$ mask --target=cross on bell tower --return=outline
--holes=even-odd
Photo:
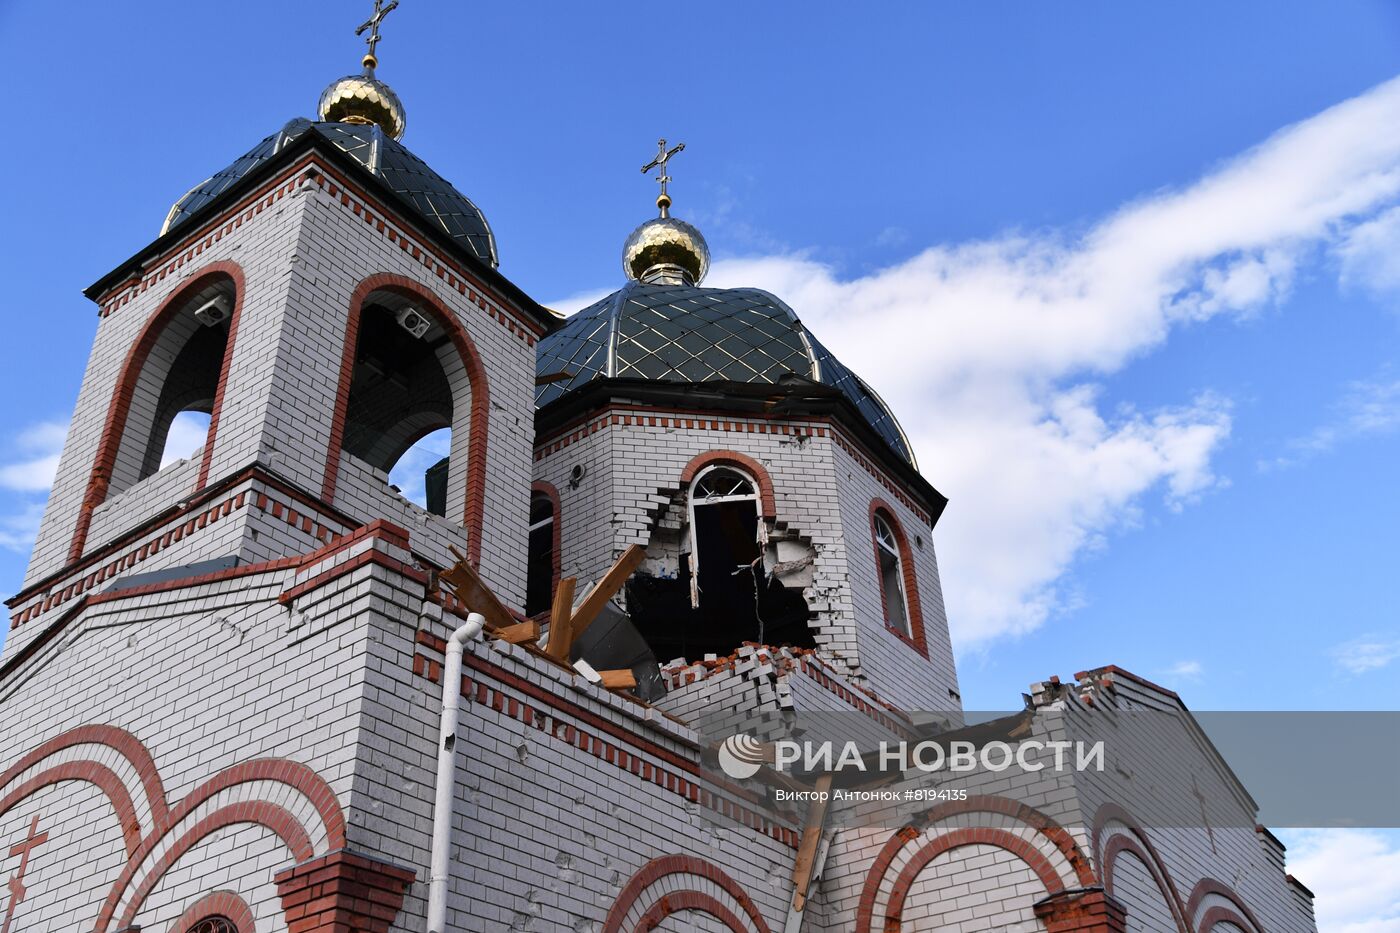
[[[399,5],[399,0],[391,0],[387,5],[383,5],[381,0],[375,0],[374,14],[365,22],[356,29],[356,35],[363,35],[367,29],[371,33],[366,39],[368,51],[364,61],[365,66],[372,69],[377,66],[377,58],[376,54],[377,44],[381,39],[379,28],[385,17]]]
[[[664,218],[669,217],[669,208],[672,202],[668,194],[667,186],[671,178],[667,172],[668,163],[671,158],[685,149],[685,143],[679,143],[668,151],[666,139],[662,138],[658,140],[658,152],[656,157],[641,168],[642,173],[647,173],[653,168],[659,167],[660,171],[657,180],[660,185],[660,194],[657,200],[657,205],[660,210],[660,216]]]

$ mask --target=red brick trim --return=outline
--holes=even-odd
[[[887,903],[884,924],[881,929],[887,933],[898,933],[903,929],[902,920],[905,901],[915,881],[935,858],[954,849],[974,845],[990,845],[1009,851],[1024,861],[1037,875],[1048,894],[1055,894],[1065,889],[1052,865],[1037,849],[1021,837],[1002,829],[979,827],[952,830],[931,840],[914,853],[896,878]]]
[[[1259,933],[1260,928],[1232,909],[1222,905],[1216,905],[1207,910],[1201,920],[1199,928],[1200,933],[1212,933],[1214,926],[1221,922],[1230,922],[1237,926],[1246,933]]]
[[[532,496],[536,494],[546,495],[552,502],[553,513],[551,555],[552,569],[551,592],[556,588],[562,576],[562,512],[560,495],[556,487],[547,481],[537,480],[531,483]]]
[[[470,401],[466,501],[463,524],[467,534],[469,562],[476,566],[480,561],[487,464],[487,437],[490,407],[487,375],[475,347],[455,314],[429,290],[417,282],[402,275],[382,273],[365,278],[355,289],[351,298],[345,332],[339,381],[324,474],[322,499],[333,503],[342,454],[341,450],[361,315],[365,300],[376,290],[392,291],[415,300],[449,335],[465,369],[470,389]]]
[[[217,891],[202,898],[187,909],[170,929],[168,933],[188,933],[200,922],[214,916],[221,916],[232,922],[238,933],[255,933],[255,918],[248,904],[236,894],[230,891]]]
[[[626,771],[691,803],[705,807],[796,850],[799,834],[755,809],[719,795],[700,782],[707,779],[696,762],[687,759],[545,689],[527,681],[483,659],[468,654],[463,657],[464,665],[477,673],[477,679],[464,675],[460,694],[476,704],[523,723],[620,770]],[[416,653],[413,660],[413,673],[437,683],[441,677],[441,663]],[[418,631],[417,643],[441,653],[446,643],[425,630]],[[487,679],[524,695],[522,700],[487,682]],[[644,755],[661,761],[664,765],[653,763]],[[566,720],[548,710],[567,716]]]
[[[1101,889],[1094,889],[1060,892],[1035,903],[1034,914],[1041,920],[1047,933],[1126,933],[1127,912],[1123,904]]]
[[[681,472],[679,480],[682,487],[688,487],[702,470],[711,466],[727,466],[736,468],[752,476],[758,485],[762,512],[765,518],[773,519],[777,517],[776,502],[773,483],[766,469],[756,460],[740,452],[732,450],[710,450],[697,455],[690,460]]]
[[[66,781],[83,781],[95,785],[107,796],[121,827],[128,856],[134,855],[142,842],[142,835],[132,798],[116,773],[99,763],[88,761],[76,761],[59,764],[32,777],[0,798],[0,818],[18,803],[41,789]]]
[[[1145,864],[1172,912],[1180,933],[1191,933],[1190,916],[1184,907],[1182,899],[1171,875],[1148,835],[1136,818],[1119,804],[1111,802],[1102,805],[1095,814],[1090,842],[1092,852],[1097,853],[1099,874],[1103,880],[1106,893],[1113,894],[1113,870],[1117,855],[1124,850],[1132,852]],[[1128,833],[1115,833],[1101,846],[1101,840],[1104,829],[1110,821],[1116,821],[1127,827]]]
[[[289,933],[387,933],[401,909],[405,893],[416,877],[414,871],[341,848],[274,874]]]
[[[231,279],[235,289],[235,303],[229,341],[226,347],[202,463],[198,487],[204,486],[210,456],[213,448],[225,383],[234,346],[232,329],[238,321],[245,289],[245,281],[241,266],[231,261],[224,260],[209,264],[165,298],[148,318],[139,336],[129,349],[115,386],[69,549],[68,559],[71,563],[82,557],[94,510],[105,501],[112,472],[116,462],[137,383],[151,352],[173,317],[188,297],[221,277]]]
[[[120,928],[131,926],[149,894],[174,864],[192,847],[216,831],[233,825],[257,824],[274,832],[298,861],[310,859],[313,853],[311,841],[295,817],[282,807],[262,801],[232,803],[219,809],[200,820],[176,839],[163,854],[136,888],[118,922]],[[116,903],[110,896],[99,918],[99,930],[109,922]],[[112,890],[114,894],[131,883],[127,874],[141,863],[133,859],[123,877],[127,883]]]
[[[290,588],[279,595],[278,602],[283,605],[288,605],[298,598],[369,565],[379,566],[386,569],[423,584],[427,583],[428,575],[420,570],[374,549],[369,549],[342,563],[335,565],[303,582]]]
[[[1035,829],[1057,847],[1069,862],[1080,885],[1086,887],[1097,885],[1098,880],[1089,862],[1067,831],[1043,812],[1009,798],[989,795],[971,795],[966,800],[943,803],[917,815],[907,824],[891,835],[871,865],[862,889],[857,915],[859,933],[871,933],[875,900],[882,882],[896,858],[906,847],[919,838],[925,828],[941,820],[961,814],[978,812],[1008,816]]]
[[[1079,672],[1075,674],[1076,681],[1082,681],[1092,677],[1096,679],[1101,675],[1108,674],[1122,677],[1173,699],[1185,709],[1185,705],[1177,693],[1136,674],[1111,664],[1088,671]]]
[[[928,652],[917,577],[912,554],[907,538],[892,506],[885,500],[877,497],[870,502],[868,519],[874,552],[878,588],[880,592],[885,625],[889,632],[927,658]],[[909,618],[909,633],[902,632],[890,623],[890,612],[883,582],[879,576],[880,546],[876,538],[875,520],[877,515],[882,515],[890,526],[897,540],[905,599]]]
[[[1230,901],[1248,921],[1248,926],[1223,914],[1218,919],[1231,920],[1246,929],[1247,933],[1258,933],[1264,929],[1242,898],[1231,887],[1213,878],[1206,877],[1197,883],[1186,904],[1185,917],[1194,919],[1205,897],[1214,894]],[[1210,924],[1204,921],[1217,911],[1228,912],[1227,908],[1217,906],[1211,908],[1197,928],[1202,933],[1209,933]]]
[[[695,890],[682,890],[668,893],[653,903],[644,913],[634,929],[638,931],[651,931],[660,925],[662,921],[674,914],[686,911],[694,911],[715,917],[734,933],[748,933],[748,929],[737,916],[713,896]]]
[[[755,933],[769,933],[769,928],[754,902],[737,882],[716,865],[694,856],[675,854],[653,859],[636,872],[623,888],[604,922],[602,933],[624,933],[622,926],[628,914],[647,889],[665,877],[679,874],[696,876],[715,885],[727,893],[741,906]],[[701,898],[685,897],[674,909],[702,910],[715,916],[740,933],[747,933],[747,929],[732,912],[717,913],[705,906]],[[658,921],[674,911],[664,908],[649,926],[646,921],[662,900],[696,892],[678,892],[659,899],[650,905],[641,922],[633,929],[637,933],[652,930]]]

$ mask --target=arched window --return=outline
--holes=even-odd
[[[658,658],[669,659],[679,656],[697,659],[707,654],[728,655],[747,642],[810,648],[816,645],[808,623],[811,614],[801,590],[786,588],[768,569],[777,560],[771,552],[763,508],[763,492],[757,479],[728,460],[700,468],[690,480],[687,510],[688,531],[678,543],[681,554],[660,559],[662,564],[673,562],[674,572],[633,576],[626,593],[629,615]]]
[[[556,496],[550,488],[541,488],[544,484],[538,484],[531,496],[525,615],[532,616],[550,608],[557,579],[559,556],[557,551],[559,536]]]
[[[229,345],[236,294],[232,277],[216,274],[203,286],[180,299],[157,332],[150,333],[143,363],[132,387],[129,408],[109,480],[109,493],[125,489],[153,474],[172,461],[187,457],[205,444]]]
[[[897,535],[893,518],[881,508],[873,514],[873,527],[877,561],[887,626],[907,637],[913,637],[908,600],[905,590],[905,568],[900,539]]]
[[[383,289],[369,294],[361,313],[341,444],[343,450],[386,474],[394,473],[394,481],[409,497],[437,515],[460,515],[465,493],[465,474],[452,470],[453,425],[459,402],[469,393],[466,372],[448,333],[409,297]],[[395,468],[405,459],[414,476],[406,477]],[[414,458],[404,457],[412,449]]]
[[[240,933],[236,925],[229,919],[221,915],[212,915],[198,921],[189,928],[189,933]]]

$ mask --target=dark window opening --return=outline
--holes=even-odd
[[[141,480],[159,471],[165,463],[191,453],[204,443],[201,439],[190,449],[170,450],[171,457],[167,457],[168,441],[176,440],[176,447],[185,448],[189,433],[183,418],[181,425],[176,425],[177,416],[187,412],[201,414],[206,433],[216,394],[229,334],[229,324],[226,318],[212,326],[197,326],[173,360],[156,400],[148,439],[138,474]]]
[[[691,490],[691,552],[681,558],[678,573],[673,579],[636,574],[626,587],[629,615],[660,661],[680,657],[697,660],[707,654],[729,655],[746,642],[809,648],[816,647],[809,625],[810,611],[801,592],[786,588],[767,572],[759,536],[759,517],[753,483],[736,471],[720,467],[700,474]]]
[[[527,589],[525,613],[531,616],[549,609],[551,605],[555,584],[555,523],[558,519],[552,498],[547,493],[536,493],[532,496],[530,514],[527,575]]]
[[[453,388],[442,361],[452,353],[450,337],[398,296],[385,296],[382,302],[369,303],[362,311],[341,448],[385,474],[392,474],[391,481],[409,499],[438,515],[447,515],[449,459],[454,408]]]
[[[883,513],[877,512],[874,517],[875,542],[887,624],[892,628],[906,635],[911,634],[904,585],[902,561],[897,537],[889,520]]]

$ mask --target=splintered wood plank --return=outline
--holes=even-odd
[[[797,911],[804,910],[811,879],[814,860],[821,839],[830,798],[830,791],[833,775],[828,772],[818,777],[812,789],[819,794],[809,808],[793,871],[794,891],[793,908]]]
[[[479,613],[485,618],[488,628],[495,630],[508,629],[516,624],[516,619],[499,601],[495,595],[482,581],[463,555],[449,546],[457,562],[454,566],[440,573],[439,579],[448,583],[453,587],[456,597],[470,611]]]
[[[577,638],[596,618],[610,599],[623,587],[627,580],[645,559],[645,549],[639,545],[634,544],[629,546],[597,584],[589,592],[572,616],[572,637]]]
[[[535,643],[541,635],[541,628],[539,622],[534,620],[528,620],[525,622],[514,624],[495,633],[495,637],[513,644]]]
[[[612,669],[597,672],[601,678],[600,683],[606,690],[630,690],[636,688],[637,682],[633,671],[629,669]]]
[[[549,636],[545,651],[549,656],[566,663],[568,662],[575,632],[572,622],[572,612],[574,596],[577,580],[572,576],[560,580],[555,592],[551,612]]]

